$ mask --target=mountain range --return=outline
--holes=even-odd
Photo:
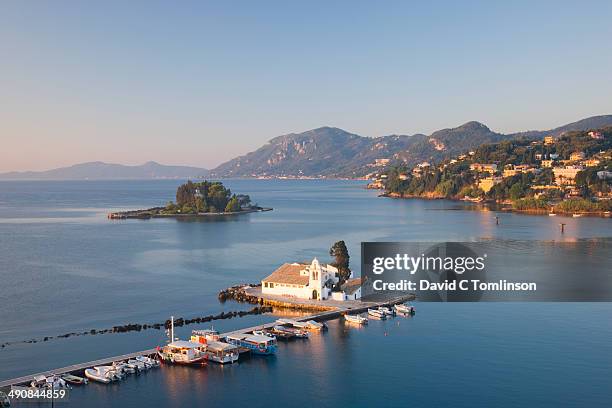
[[[132,166],[100,162],[100,161],[77,164],[69,167],[65,167],[44,171],[11,172],[0,174],[0,179],[29,179],[52,180],[115,179],[148,179],[171,178],[178,178],[182,179],[203,177],[208,175],[208,170],[201,168],[185,166],[170,166],[164,165],[151,161],[140,165]]]
[[[387,165],[403,163],[410,166],[426,161],[437,162],[466,152],[483,144],[519,138],[538,139],[548,135],[557,137],[568,131],[596,129],[612,125],[612,115],[602,115],[588,118],[549,130],[534,130],[508,134],[496,133],[480,122],[472,121],[457,127],[439,130],[427,135],[423,134],[368,137],[357,135],[335,127],[322,127],[300,133],[292,133],[273,138],[257,150],[230,160],[209,171],[203,168],[183,166],[166,166],[152,161],[138,166],[130,166],[100,162],[90,162],[46,171],[32,172],[13,172],[0,174],[0,179],[120,179],[193,178],[205,177],[216,178],[245,177],[361,177]]]
[[[485,125],[475,121],[468,122],[455,128],[438,130],[429,135],[420,134],[408,135],[393,135],[377,137],[364,137],[334,127],[323,127],[300,133],[293,133],[273,138],[268,143],[256,150],[222,164],[211,171],[212,177],[306,176],[311,177],[359,177],[375,171],[377,167],[395,163],[404,163],[410,167],[426,160],[435,162],[458,155],[485,143],[492,143],[523,137],[537,139],[550,135],[557,137],[568,131],[594,129],[612,125],[612,115],[603,115],[588,118],[549,130],[539,131],[528,131],[510,134],[495,133]]]

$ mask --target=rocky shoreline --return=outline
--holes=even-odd
[[[295,310],[300,311],[318,311],[316,312],[335,310],[336,308],[329,306],[319,305],[300,303],[296,303],[288,301],[273,300],[248,294],[246,290],[249,288],[257,287],[261,287],[261,284],[243,284],[233,286],[224,290],[220,291],[218,295],[219,301],[224,302],[228,300],[235,300],[233,301],[262,305],[260,306]]]
[[[504,212],[511,212],[528,215],[547,215],[552,214],[573,217],[575,213],[576,215],[583,216],[609,218],[611,216],[610,212],[601,211],[585,212],[576,211],[576,212],[561,211],[552,207],[549,209],[516,209],[511,207],[511,203],[506,202],[500,203],[490,200],[475,201],[457,198],[450,198],[437,195],[433,193],[428,195],[406,195],[392,192],[390,193],[385,192],[377,196],[396,199],[409,199],[432,200],[444,200],[477,204],[476,208],[485,211],[496,210]]]

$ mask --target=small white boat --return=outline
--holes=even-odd
[[[121,377],[112,366],[97,366],[85,370],[85,376],[89,379],[98,382],[107,384],[113,381],[120,381]]]
[[[0,406],[1,408],[5,408],[10,407],[11,403],[6,393],[0,391]]]
[[[325,323],[321,322],[317,322],[313,320],[307,320],[309,321],[305,322],[307,326],[306,327],[307,329],[315,331],[321,331],[327,328],[327,326]]]
[[[386,314],[383,312],[377,309],[368,309],[368,315],[373,317],[375,318],[382,319],[382,320],[386,319]]]
[[[414,307],[410,305],[400,304],[398,304],[394,306],[395,310],[399,313],[408,314],[412,314],[414,311]]]
[[[394,316],[395,314],[394,310],[387,307],[385,307],[381,306],[377,309],[386,315],[389,316]]]
[[[130,374],[134,374],[136,372],[135,368],[122,361],[117,361],[112,363],[112,365],[116,370],[118,372],[124,375]]]
[[[575,218],[581,217],[583,216],[582,214],[574,213],[572,216]]]
[[[148,366],[151,367],[158,367],[160,366],[160,362],[157,360],[156,359],[145,356],[139,356],[134,359],[136,360],[143,363]]]
[[[147,370],[153,367],[141,361],[134,359],[129,359],[127,362],[128,365],[134,368],[138,372],[142,372]]]
[[[65,389],[69,387],[65,380],[64,380],[58,376],[54,375],[49,376],[39,375],[40,376],[35,376],[33,380],[29,385],[34,388],[59,389]]]
[[[87,378],[84,378],[70,374],[65,374],[60,377],[69,384],[80,385],[88,384],[88,382]]]
[[[253,330],[253,335],[267,336],[275,338],[275,336],[268,331],[262,330]]]
[[[348,315],[348,314],[344,316],[344,317],[347,322],[362,325],[369,323],[367,318],[360,315]]]
[[[554,213],[549,213],[548,216],[555,216],[558,214]]]
[[[324,324],[311,320],[304,322],[291,319],[282,318],[277,320],[278,325],[290,326],[295,328],[315,331],[319,331],[326,327]]]

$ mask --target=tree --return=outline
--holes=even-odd
[[[236,196],[233,196],[227,204],[225,208],[225,212],[239,212],[241,208],[240,203]]]
[[[349,268],[349,261],[350,257],[346,245],[344,241],[338,241],[334,243],[329,252],[330,256],[334,257],[334,262],[331,264],[338,269],[338,273],[339,281],[336,288],[338,288],[345,282],[349,279],[351,272]]]

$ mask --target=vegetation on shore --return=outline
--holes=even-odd
[[[334,262],[331,264],[338,269],[338,275],[339,281],[336,285],[335,290],[340,290],[341,286],[350,278],[351,272],[349,267],[349,263],[350,257],[345,242],[342,240],[334,243],[331,248],[329,252],[330,256],[334,257]]]
[[[172,202],[168,203],[162,213],[165,214],[193,214],[206,213],[239,212],[244,209],[251,209],[251,201],[249,195],[238,195],[234,194],[220,182],[215,182],[205,181],[194,183],[190,181],[178,187],[176,194],[176,203]]]

